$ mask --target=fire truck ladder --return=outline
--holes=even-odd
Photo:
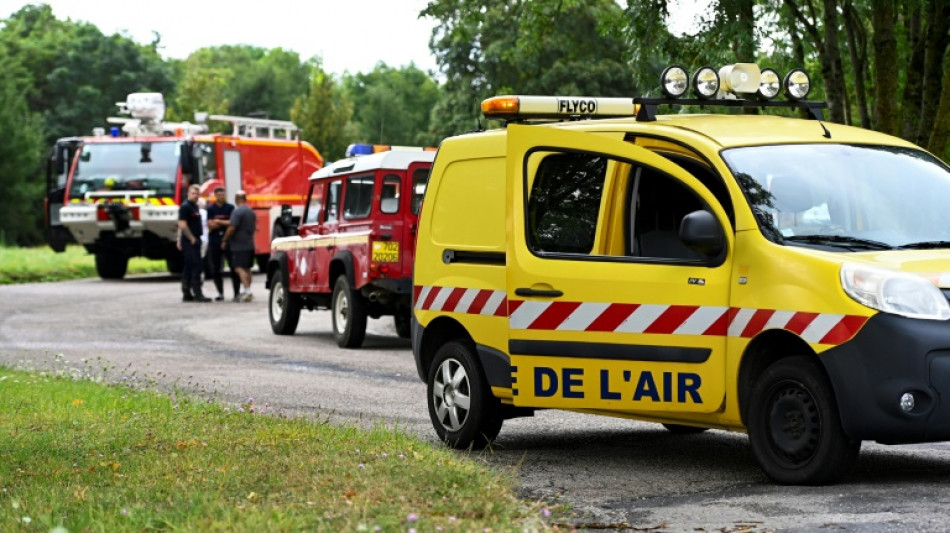
[[[208,118],[212,120],[231,123],[233,128],[232,135],[246,137],[275,139],[282,138],[289,140],[297,140],[299,129],[293,122],[287,121],[255,118],[226,115],[212,115]]]

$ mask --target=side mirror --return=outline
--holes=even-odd
[[[704,210],[698,210],[685,215],[681,222],[679,233],[680,240],[688,247],[708,257],[717,256],[724,248],[724,237],[722,229],[718,221],[712,213]]]
[[[284,226],[289,228],[294,226],[292,214],[292,207],[286,204],[281,206],[281,210],[280,221]]]

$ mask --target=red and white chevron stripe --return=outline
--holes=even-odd
[[[415,309],[507,317],[512,330],[542,330],[721,336],[750,338],[765,330],[782,329],[795,333],[811,344],[838,345],[852,338],[868,319],[863,316],[764,309],[737,308],[714,306],[696,306],[622,303],[507,300],[505,291],[445,287],[415,286],[414,291]]]

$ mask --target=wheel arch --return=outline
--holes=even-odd
[[[332,291],[336,278],[341,275],[346,275],[349,282],[357,289],[354,271],[354,261],[353,254],[347,250],[343,250],[336,253],[329,263],[329,269],[328,284]]]
[[[455,319],[447,316],[440,316],[429,323],[422,331],[422,335],[419,344],[417,360],[417,370],[422,381],[427,382],[429,368],[440,346],[457,339],[469,343],[475,353],[474,340],[465,327]],[[476,361],[481,364],[477,357]]]
[[[739,368],[737,385],[741,420],[743,424],[747,425],[747,421],[751,394],[757,380],[768,367],[778,361],[786,358],[803,355],[817,356],[812,348],[802,339],[793,333],[783,330],[768,330],[754,338],[745,349]],[[819,366],[824,370],[824,365],[819,362]]]
[[[289,279],[289,272],[287,254],[283,251],[277,251],[272,253],[266,267],[265,288],[270,290],[273,278],[276,272],[281,272],[285,279]]]

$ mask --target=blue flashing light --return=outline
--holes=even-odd
[[[116,126],[112,126],[111,128],[110,126],[110,136],[113,137],[119,137],[120,135],[120,128]]]
[[[357,143],[351,143],[347,148],[345,152],[345,156],[348,157],[373,154],[375,151],[373,144]]]

